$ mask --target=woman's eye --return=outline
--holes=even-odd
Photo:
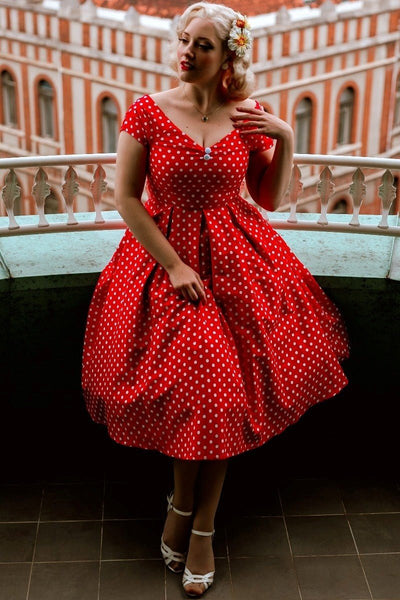
[[[184,38],[178,38],[179,42],[184,43],[188,43],[188,40]]]

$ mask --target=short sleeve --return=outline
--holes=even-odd
[[[148,137],[147,133],[148,127],[148,116],[145,110],[145,102],[144,98],[139,98],[130,106],[125,115],[120,128],[120,132],[125,131],[133,137],[143,145],[148,146]]]

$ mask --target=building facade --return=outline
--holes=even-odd
[[[128,106],[141,95],[167,89],[178,83],[169,65],[169,44],[175,19],[140,13],[132,6],[124,5],[124,10],[96,6],[93,1],[65,0],[0,0],[0,155],[4,157],[55,154],[79,154],[115,151],[119,125]],[[276,12],[254,14],[250,18],[253,36],[253,67],[258,88],[254,95],[266,108],[291,124],[295,131],[296,152],[305,153],[400,157],[400,8],[398,0],[359,0],[335,4],[328,0],[314,7],[282,8]],[[312,166],[302,169],[304,189],[299,201],[299,211],[318,211],[318,198],[314,188],[318,177]],[[335,170],[336,193],[331,200],[330,210],[344,212],[350,209],[348,169]],[[34,173],[27,169],[18,171],[21,193],[16,212],[29,214],[36,211],[32,191]],[[62,169],[47,169],[51,191],[46,201],[46,212],[62,211]],[[379,213],[378,174],[371,171],[366,175],[367,193],[364,203],[364,212]],[[77,199],[77,210],[93,210],[89,188],[93,167],[80,168],[81,189]],[[104,199],[106,209],[113,207],[114,166],[106,168],[109,190]]]

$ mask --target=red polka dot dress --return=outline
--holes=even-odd
[[[224,459],[261,445],[296,421],[313,405],[338,393],[348,383],[339,363],[348,355],[347,337],[340,314],[306,269],[257,209],[241,197],[241,188],[251,153],[270,148],[272,140],[259,134],[243,137],[235,129],[210,148],[203,148],[171,122],[150,96],[146,95],[136,101],[128,110],[121,128],[148,148],[147,210],[183,261],[199,273],[206,287],[207,304],[189,302],[173,289],[166,271],[127,230],[111,260],[100,276],[89,310],[83,357],[83,389],[88,411],[95,422],[105,424],[111,437],[120,444],[156,450],[173,457],[190,460]]]

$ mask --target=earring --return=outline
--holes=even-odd
[[[221,69],[223,70],[227,70],[229,67],[229,63],[224,63],[223,65],[222,63]]]

